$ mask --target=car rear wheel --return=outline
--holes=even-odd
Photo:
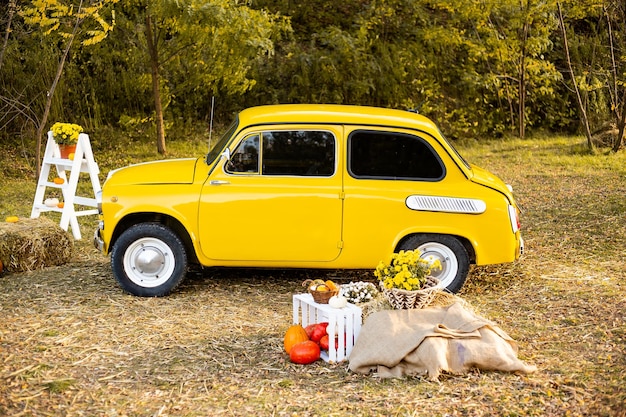
[[[427,259],[433,262],[439,260],[442,270],[432,270],[431,275],[440,281],[440,286],[453,293],[457,293],[461,289],[465,282],[469,271],[470,261],[468,253],[466,249],[460,241],[454,237],[446,235],[424,234],[411,236],[399,246],[399,250],[413,250],[418,249],[421,253],[421,258]]]
[[[133,226],[122,233],[113,246],[111,253],[111,262],[114,275],[120,286],[126,291],[136,296],[155,297],[167,295],[181,283],[185,275],[187,264],[187,257],[183,243],[177,235],[170,229],[158,223],[142,223]]]

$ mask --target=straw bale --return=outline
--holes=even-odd
[[[12,223],[0,222],[0,259],[6,272],[20,272],[36,270],[51,266],[66,264],[72,256],[74,245],[73,239],[70,234],[62,229],[50,219],[42,218],[33,219],[27,218],[20,218],[18,222]]]

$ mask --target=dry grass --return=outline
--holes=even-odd
[[[6,271],[17,272],[29,271],[65,264],[72,258],[73,246],[73,240],[71,235],[50,219],[43,217],[34,219],[28,218],[21,218],[16,222],[0,222],[0,263]]]
[[[626,267],[623,254],[626,237],[626,158],[623,154],[587,156],[573,151],[559,139],[481,144],[464,152],[469,158],[513,183],[523,208],[527,255],[519,263],[474,269],[460,296],[479,312],[498,323],[520,344],[520,358],[539,367],[539,372],[528,376],[475,371],[463,376],[445,375],[438,384],[418,378],[382,380],[349,372],[344,364],[300,366],[290,364],[282,350],[282,336],[291,321],[291,296],[306,278],[327,275],[337,280],[372,279],[370,272],[214,270],[191,274],[176,293],[167,298],[147,299],[125,295],[115,284],[107,259],[95,252],[86,241],[76,242],[77,259],[66,265],[0,277],[0,415],[173,416],[235,415],[284,416],[494,416],[626,416],[626,321]]]

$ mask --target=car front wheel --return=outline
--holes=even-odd
[[[421,258],[427,259],[432,262],[439,261],[441,265],[441,269],[435,269],[431,270],[431,275],[440,281],[439,286],[453,293],[458,293],[464,284],[468,274],[470,265],[470,261],[468,253],[466,249],[460,241],[454,237],[446,235],[426,234],[412,236],[400,245],[399,249],[404,250],[413,250],[418,249],[421,253]]]
[[[151,297],[164,296],[168,294],[181,283],[185,275],[187,264],[186,252],[182,241],[172,230],[158,223],[142,223],[133,226],[123,232],[114,245],[111,252],[111,262],[114,275],[120,286],[126,291],[136,296]]]

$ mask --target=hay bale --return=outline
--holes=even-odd
[[[21,272],[42,269],[46,267],[65,264],[71,259],[74,246],[73,237],[49,219],[43,218],[32,219],[26,218],[20,218],[18,222],[12,223],[0,222],[0,259],[6,272]]]

